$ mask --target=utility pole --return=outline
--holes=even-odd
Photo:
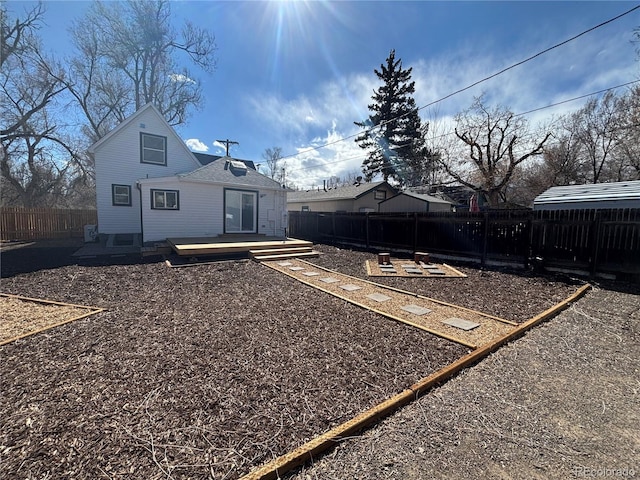
[[[224,140],[216,140],[219,142],[226,145],[226,156],[229,156],[229,149],[230,145],[239,145],[239,142],[235,141],[232,141],[228,139]]]

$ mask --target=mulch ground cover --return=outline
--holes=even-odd
[[[47,251],[13,256],[2,252],[2,292],[104,308],[109,310],[0,347],[0,478],[237,478],[250,469],[286,452],[394,394],[468,352],[466,348],[388,320],[311,288],[255,262],[237,261],[171,270],[161,261],[131,262],[118,265],[77,265],[62,259],[54,247]],[[568,296],[577,287],[561,279],[460,268],[470,277],[466,279],[383,279],[391,285],[516,321],[524,321]],[[320,246],[327,253],[315,261],[348,274],[365,277],[364,260],[373,254]],[[36,260],[56,257],[41,269]]]

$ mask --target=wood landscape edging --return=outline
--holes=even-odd
[[[33,298],[10,294],[0,293],[0,296],[26,301],[48,305],[54,305],[71,307],[85,309],[90,311],[84,314],[50,325],[41,328],[34,331],[31,331],[6,340],[0,341],[0,346],[2,346],[23,338],[40,333],[53,328],[82,319],[91,315],[105,311],[107,309],[67,303]]]
[[[320,286],[300,278],[288,272],[276,269],[270,265],[265,264],[265,265],[298,281],[319,290],[352,304],[362,308],[373,312],[400,323],[403,323],[427,332],[434,335],[475,350],[477,345],[460,340],[448,335],[418,324],[395,316],[364,304],[350,298],[331,291]],[[361,280],[356,278],[345,275],[344,276],[357,280]],[[397,292],[401,294],[406,292]]]
[[[378,283],[368,280],[337,272],[301,259],[297,260],[308,265],[332,273],[338,273],[343,276],[372,285],[377,287],[386,289],[418,298],[424,299],[443,306],[454,308],[475,314],[501,322],[513,326],[519,325],[515,322],[514,322],[482,312],[442,301],[394,287]],[[429,277],[420,277],[424,279]]]
[[[296,449],[277,458],[241,478],[241,480],[272,480],[303,464],[317,455],[333,447],[346,437],[355,435],[386,417],[398,409],[407,405],[422,396],[432,388],[445,382],[465,368],[470,367],[505,344],[519,337],[535,326],[553,317],[582,297],[592,288],[590,284],[585,284],[568,298],[518,326],[515,330],[471,352],[450,365],[442,368],[412,385],[407,389],[304,444]]]

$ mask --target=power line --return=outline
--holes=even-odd
[[[604,89],[574,97],[523,112],[514,114],[514,117],[524,116],[525,115],[575,101],[617,89],[635,84],[640,83],[640,80],[636,80],[628,82]],[[368,153],[364,152],[362,154],[347,158],[332,161],[321,164],[303,167],[300,167],[291,171],[293,173],[305,170],[322,168],[327,165],[344,162],[361,158],[366,158],[367,154]],[[429,138],[432,140],[446,137],[455,133],[453,130],[452,131]]]
[[[439,99],[417,108],[418,111],[434,105],[461,93],[498,76],[510,70],[526,63],[557,48],[565,45],[593,31],[617,20],[631,13],[636,10],[640,9],[640,4],[614,17],[584,31],[570,38],[545,49],[531,56],[469,85],[444,96]],[[305,149],[305,152],[317,150],[342,142],[355,137],[363,133],[369,133],[375,129],[388,123],[402,118],[412,112],[407,113],[393,118],[371,128],[322,145]],[[300,155],[302,153],[297,153],[281,157],[283,159],[292,158]]]

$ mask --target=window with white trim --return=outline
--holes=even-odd
[[[165,190],[151,189],[151,209],[168,210],[179,210],[179,191],[175,190]]]
[[[112,184],[112,206],[131,206],[131,185],[124,185]]]
[[[153,164],[166,166],[167,162],[167,151],[166,153],[167,138],[163,136],[155,135],[141,132],[140,135],[141,159],[141,163]]]

